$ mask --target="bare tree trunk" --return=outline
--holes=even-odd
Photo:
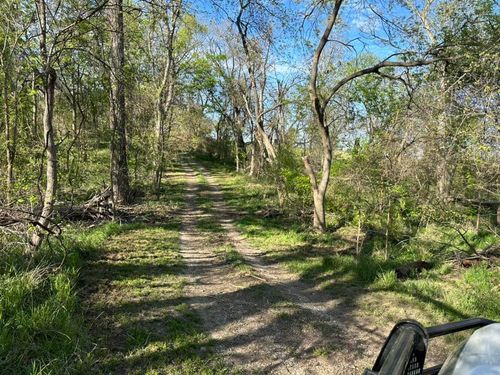
[[[162,82],[158,91],[158,96],[156,106],[156,122],[155,126],[156,144],[156,157],[154,162],[155,164],[155,171],[153,183],[154,189],[159,196],[160,191],[162,175],[163,171],[164,159],[165,127],[166,110],[165,107],[165,94],[164,92],[166,84],[167,76],[167,69],[165,69],[164,76]]]
[[[304,161],[305,171],[308,176],[309,177],[313,193],[313,201],[314,205],[313,218],[313,228],[322,232],[326,230],[325,199],[327,189],[329,184],[330,172],[332,161],[332,146],[328,127],[322,126],[321,128],[322,148],[322,172],[321,179],[319,183],[317,181],[316,175],[309,161],[308,157],[304,157]]]
[[[5,65],[4,68],[4,84],[3,97],[4,119],[6,146],[7,172],[6,180],[7,184],[7,189],[6,194],[7,202],[10,202],[10,197],[13,180],[13,167],[14,157],[15,153],[13,149],[13,141],[11,132],[10,109],[9,93],[10,83],[10,78]]]
[[[235,156],[236,172],[239,172],[240,168],[239,163],[239,151],[238,142],[236,139],[234,143],[235,149]]]
[[[234,105],[233,110],[233,122],[234,126],[235,148],[235,154],[236,170],[237,172],[241,169],[240,164],[241,164],[240,157],[244,158],[245,154],[245,142],[243,136],[244,123],[241,117],[241,109]]]
[[[441,200],[448,201],[450,196],[451,179],[451,175],[447,159],[445,155],[440,155],[440,156],[436,170],[438,177],[437,186],[438,194]]]
[[[156,136],[156,150],[157,154],[155,163],[156,163],[154,182],[154,187],[158,195],[160,190],[162,177],[164,171],[165,157],[165,146],[168,136],[168,132],[166,128],[167,124],[166,123],[171,110],[173,97],[174,85],[174,78],[171,72],[171,62],[168,62],[165,68],[164,77],[158,93],[156,112],[156,124],[155,128]]]
[[[255,139],[252,143],[251,147],[250,166],[249,172],[249,176],[255,176],[256,174],[257,167],[256,164],[257,163],[256,156],[256,144]]]
[[[361,238],[361,210],[358,210],[358,221],[357,225],[356,242],[356,256],[360,257],[359,256],[361,251],[360,236]]]
[[[343,0],[335,0],[333,6],[332,10],[313,57],[311,67],[311,75],[309,83],[309,93],[311,105],[315,120],[315,124],[321,138],[322,146],[322,164],[321,179],[319,183],[315,173],[307,157],[304,158],[305,170],[310,179],[313,193],[314,207],[314,227],[322,231],[326,228],[324,201],[329,181],[331,162],[332,164],[332,145],[329,133],[329,124],[326,118],[325,113],[329,103],[337,92],[348,83],[359,77],[370,74],[380,74],[381,69],[387,67],[416,67],[425,65],[429,65],[442,60],[437,58],[429,60],[419,59],[412,61],[392,61],[385,59],[374,65],[368,68],[361,69],[352,73],[341,79],[332,87],[327,95],[320,95],[318,87],[318,81],[319,65],[322,53],[326,45],[329,41],[331,32],[336,22]]]
[[[55,71],[51,65],[51,57],[48,52],[47,47],[47,21],[46,17],[47,11],[45,0],[37,0],[38,18],[40,29],[40,52],[44,66],[41,74],[43,83],[44,109],[43,120],[44,142],[47,166],[46,167],[46,184],[41,213],[38,217],[39,226],[45,229],[50,229],[49,226],[57,191],[57,151],[56,147],[53,123],[54,95],[57,76]],[[32,235],[30,240],[31,250],[37,250],[43,241],[43,234],[37,230]]]
[[[477,211],[476,218],[476,224],[475,226],[476,234],[479,234],[480,230],[481,220],[482,207],[481,204],[481,196],[479,195]]]
[[[421,58],[410,61],[391,61],[392,55],[369,67],[355,71],[339,80],[330,88],[328,93],[320,93],[318,81],[319,67],[322,53],[327,43],[331,41],[330,36],[333,28],[336,23],[343,0],[333,0],[333,5],[324,30],[313,55],[309,85],[309,93],[311,106],[314,117],[316,127],[320,135],[322,144],[322,164],[321,179],[318,184],[318,178],[307,157],[303,158],[306,172],[310,179],[313,193],[314,207],[314,227],[320,230],[325,230],[324,199],[329,180],[330,169],[332,161],[332,144],[329,135],[329,128],[330,124],[327,120],[325,112],[334,97],[345,85],[354,80],[365,75],[378,74],[387,79],[387,75],[380,70],[386,68],[403,67],[410,68],[424,66],[441,62],[446,59],[438,57],[430,59]],[[425,12],[429,9],[432,0],[428,0]],[[426,16],[420,14],[421,19],[425,22]],[[322,4],[327,2],[318,2]]]
[[[261,85],[260,90],[258,89],[256,73],[254,66],[254,59],[249,49],[247,37],[248,28],[248,24],[243,22],[242,17],[245,10],[250,4],[248,1],[246,4],[240,3],[240,11],[235,21],[240,37],[247,62],[247,67],[250,83],[250,90],[249,97],[253,97],[253,116],[251,106],[246,102],[247,111],[249,115],[254,117],[256,135],[259,141],[262,150],[266,152],[269,161],[272,162],[276,159],[276,153],[272,143],[264,128],[264,92],[266,77],[266,71],[264,67],[263,72],[263,78],[261,81]]]
[[[111,131],[111,179],[113,194],[113,198],[116,203],[123,203],[128,201],[129,197],[129,181],[127,155],[125,104],[124,60],[124,32],[122,0],[110,0],[109,4],[110,8],[110,12],[109,16],[111,27],[111,75],[110,79],[111,85],[111,93],[110,97],[111,111],[110,127]]]
[[[32,109],[31,107],[32,113],[32,128],[33,140],[36,140],[38,133],[38,95],[36,91],[36,75],[37,74],[33,73],[32,82],[32,86],[31,88],[34,94],[33,96]]]
[[[264,128],[264,123],[262,120],[258,120],[260,121],[257,121],[257,132],[259,133],[259,137],[264,147],[263,152],[265,149],[267,156],[271,162],[275,160],[277,156],[273,145],[269,137],[265,131]]]
[[[156,104],[156,122],[155,126],[156,140],[156,147],[155,170],[153,182],[154,189],[156,190],[157,195],[159,195],[161,186],[161,182],[164,170],[165,158],[165,144],[167,140],[169,131],[166,127],[170,128],[167,122],[171,110],[173,98],[175,82],[174,65],[174,41],[177,30],[177,23],[181,13],[182,4],[182,0],[171,1],[168,5],[160,6],[162,10],[161,17],[165,18],[166,34],[165,42],[166,56],[163,64],[161,81],[157,91]]]
[[[281,147],[285,143],[286,139],[285,130],[286,119],[285,118],[285,109],[283,104],[285,97],[286,91],[285,87],[282,82],[278,80],[277,82],[278,96],[277,100],[279,104],[277,110],[277,123],[278,139],[278,143]]]
[[[42,210],[38,221],[42,227],[48,228],[57,192],[57,154],[56,145],[54,139],[53,117],[55,84],[57,77],[55,72],[52,67],[47,67],[43,77],[44,83],[44,112],[43,117],[44,143],[47,161],[46,174],[46,186]],[[43,240],[43,235],[37,231],[31,236],[31,245],[34,250],[38,248]]]
[[[389,260],[389,238],[391,226],[391,209],[392,203],[391,205],[391,200],[389,200],[389,204],[388,206],[386,220],[385,239],[385,253],[384,251],[385,260]]]
[[[161,181],[163,172],[164,160],[164,152],[165,136],[164,132],[165,128],[165,113],[163,107],[162,100],[160,100],[157,106],[156,113],[156,124],[155,128],[156,138],[156,157],[154,162],[155,164],[155,170],[153,182],[153,186],[158,196],[159,195],[161,186]]]
[[[19,98],[17,90],[14,93],[14,118],[11,135],[10,146],[11,151],[10,152],[10,164],[9,162],[11,168],[10,173],[10,184],[9,188],[11,188],[15,180],[14,171],[14,166],[15,160],[17,153],[18,129],[19,115]]]

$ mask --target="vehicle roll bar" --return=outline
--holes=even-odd
[[[496,322],[491,320],[482,318],[473,318],[460,321],[443,324],[425,328],[419,322],[412,320],[406,320],[398,322],[394,327],[386,340],[372,369],[366,369],[363,375],[437,375],[442,367],[442,364],[427,368],[424,368],[429,339],[462,331],[486,326]]]

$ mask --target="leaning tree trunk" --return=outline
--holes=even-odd
[[[313,216],[313,227],[320,231],[325,231],[326,227],[325,206],[325,197],[329,182],[332,159],[332,145],[329,132],[329,128],[325,116],[325,112],[328,102],[323,100],[318,91],[318,73],[320,60],[322,52],[329,39],[330,34],[335,23],[343,0],[335,0],[334,7],[330,15],[325,29],[321,37],[313,57],[311,68],[311,75],[309,83],[309,93],[311,105],[315,120],[315,124],[321,137],[322,147],[322,170],[321,179],[319,183],[316,174],[311,165],[307,156],[304,159],[305,172],[309,177],[313,194],[314,209]]]
[[[242,17],[245,10],[249,3],[246,5],[240,4],[240,12],[235,22],[238,30],[247,62],[248,77],[250,81],[249,94],[249,98],[253,98],[253,113],[255,125],[255,129],[254,130],[258,139],[261,150],[267,154],[267,160],[271,163],[276,160],[277,155],[273,145],[265,131],[264,124],[264,97],[263,93],[265,84],[265,78],[260,90],[259,89],[257,83],[256,71],[254,58],[249,48],[247,37],[248,27],[242,20]],[[247,111],[250,117],[252,113],[249,103],[246,103]],[[265,77],[266,73],[265,68],[263,73]],[[255,159],[255,154],[253,156]]]
[[[321,180],[318,184],[316,175],[307,158],[304,159],[306,172],[310,179],[313,192],[314,206],[314,227],[321,230],[325,230],[325,210],[324,199],[328,185],[332,160],[332,144],[329,135],[329,125],[325,113],[329,104],[340,89],[350,82],[359,77],[371,74],[380,74],[380,69],[387,67],[416,67],[433,64],[442,60],[438,58],[427,60],[423,59],[419,59],[412,61],[391,61],[387,58],[368,68],[364,68],[354,72],[339,80],[330,90],[326,97],[319,92],[318,73],[321,56],[325,46],[330,40],[330,35],[335,24],[338,18],[339,12],[344,0],[334,0],[332,9],[324,30],[314,54],[311,67],[311,72],[309,84],[309,91],[310,101],[315,120],[315,124],[321,137],[322,145],[322,169]]]
[[[111,93],[110,97],[111,111],[110,127],[111,131],[111,179],[113,194],[114,203],[123,203],[128,201],[129,197],[129,181],[127,157],[126,123],[125,112],[125,94],[124,71],[124,32],[122,0],[111,0],[110,4],[111,44]]]

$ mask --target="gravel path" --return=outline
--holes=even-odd
[[[315,289],[278,265],[266,263],[258,249],[253,249],[235,227],[233,220],[238,215],[225,204],[220,190],[212,177],[199,166],[185,165],[184,172],[187,183],[186,206],[182,213],[181,242],[181,252],[187,266],[185,294],[191,306],[203,320],[205,329],[214,340],[216,349],[226,362],[245,373],[268,374],[358,374],[371,364],[383,340],[370,323],[356,316],[349,294],[334,296],[327,292]],[[218,255],[215,249],[221,246],[232,246],[252,269],[251,273],[240,272]],[[202,173],[208,181],[212,209],[202,210],[196,202],[202,186],[197,181],[197,173]],[[200,220],[218,223],[224,232],[212,234],[199,230]]]

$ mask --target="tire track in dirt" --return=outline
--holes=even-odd
[[[190,305],[203,320],[205,329],[213,338],[217,350],[227,362],[247,373],[272,374],[358,374],[371,363],[382,340],[378,338],[374,341],[374,334],[367,324],[354,316],[353,307],[348,296],[334,297],[303,282],[296,276],[276,265],[266,263],[257,249],[253,249],[236,229],[233,219],[237,214],[226,205],[221,192],[214,180],[206,171],[202,171],[210,186],[209,192],[213,205],[208,214],[198,207],[196,198],[200,191],[200,185],[196,180],[196,172],[192,169],[202,169],[197,166],[185,165],[184,170],[187,182],[186,205],[182,213],[181,240],[181,252],[187,266],[186,275],[189,281],[184,289]],[[199,220],[209,220],[219,223],[225,231],[218,242],[231,244],[253,269],[253,275],[246,275],[237,271],[214,253],[215,243],[196,227]]]

